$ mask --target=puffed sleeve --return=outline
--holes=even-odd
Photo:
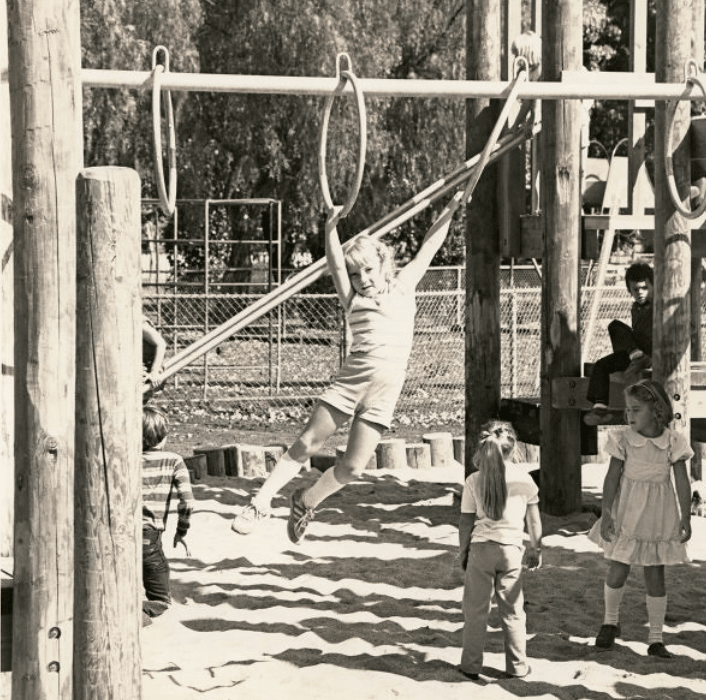
[[[673,463],[682,460],[687,460],[693,457],[694,453],[684,434],[680,432],[672,431],[671,434],[671,462]]]
[[[606,450],[609,455],[625,462],[626,454],[625,429],[613,430],[609,432],[606,444]]]

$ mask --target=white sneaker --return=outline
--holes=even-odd
[[[261,510],[251,503],[246,506],[235,516],[231,525],[231,529],[235,532],[243,535],[250,534],[255,528],[258,523],[268,518],[270,514],[270,510]]]

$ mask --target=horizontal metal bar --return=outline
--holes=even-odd
[[[329,96],[339,83],[336,78],[314,77],[246,75],[198,74],[165,72],[160,75],[160,84],[164,90],[240,93]],[[579,84],[567,82],[525,82],[518,91],[518,98],[543,99],[652,99],[663,100],[680,99],[705,100],[700,90],[687,90],[684,83],[653,83],[636,77],[635,81],[617,80],[605,71],[602,78]],[[441,97],[466,99],[473,98],[504,98],[510,93],[511,83],[503,81],[375,79],[374,79],[358,78],[358,84],[366,97]],[[93,88],[122,88],[147,90],[152,88],[152,73],[145,71],[118,71],[83,69],[82,74],[83,86]],[[341,93],[353,95],[351,84],[347,82]]]

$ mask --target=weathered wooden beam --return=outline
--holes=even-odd
[[[541,410],[540,487],[541,509],[552,515],[561,515],[579,510],[581,506],[581,447],[575,436],[581,433],[581,413],[551,408],[552,378],[564,376],[577,376],[580,372],[581,353],[579,339],[580,183],[580,103],[574,99],[560,102],[542,102],[542,134],[541,138],[542,166],[541,194],[545,245],[542,270]],[[558,80],[564,70],[578,71],[582,64],[582,4],[569,0],[556,0],[544,8],[542,21],[543,57],[543,80]]]
[[[74,466],[76,257],[75,180],[82,166],[83,139],[79,2],[11,1],[7,6],[13,186],[15,459],[14,595],[12,696],[15,700],[72,698],[74,594]]]
[[[498,412],[501,397],[500,326],[500,258],[497,173],[495,168],[488,168],[477,185],[473,198],[466,210],[466,293],[465,394],[466,416],[466,472],[471,469],[471,455],[475,450],[481,426]],[[471,80],[500,80],[501,71],[502,39],[502,16],[500,0],[466,0],[466,77]],[[466,153],[473,154],[482,151],[492,130],[499,110],[497,102],[484,98],[468,99],[466,106]]]
[[[141,658],[140,645],[142,573],[138,568],[142,538],[141,459],[142,437],[141,347],[142,331],[140,255],[140,181],[136,171],[125,168],[106,167],[83,170],[77,181],[78,237],[77,299],[75,517],[74,682],[74,700],[124,700],[141,697]]]

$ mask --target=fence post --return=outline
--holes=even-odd
[[[140,700],[141,694],[140,613],[141,573],[138,569],[141,537],[141,403],[140,182],[136,172],[128,168],[102,167],[83,170],[77,178],[77,311],[75,465],[74,699]]]

